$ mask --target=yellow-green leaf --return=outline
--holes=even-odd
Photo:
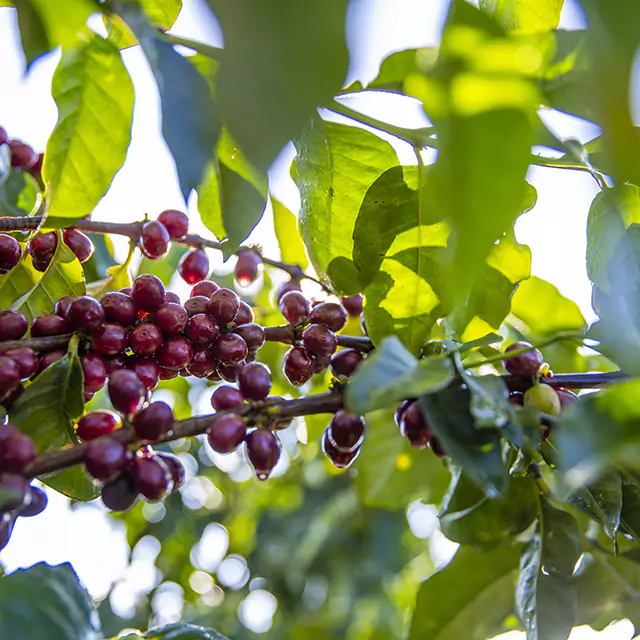
[[[301,268],[306,269],[308,265],[308,262],[304,246],[300,237],[297,218],[288,208],[272,196],[271,201],[273,209],[274,223],[275,232],[277,237],[282,259],[285,263],[298,264]]]

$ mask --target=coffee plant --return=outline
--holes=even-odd
[[[168,34],[181,8],[181,0],[4,0],[0,11],[15,12],[27,64],[61,46],[52,88],[59,119],[42,154],[0,127],[0,549],[19,542],[22,519],[41,515],[54,491],[77,502],[99,501],[126,528],[130,549],[151,538],[159,541],[156,584],[133,603],[131,617],[122,619],[109,601],[93,602],[69,565],[38,565],[0,577],[0,635],[4,638],[63,640],[108,638],[242,639],[254,636],[237,618],[244,599],[256,589],[269,589],[279,604],[268,638],[479,640],[520,628],[529,640],[565,640],[578,624],[601,629],[618,618],[640,625],[640,269],[640,135],[631,115],[631,72],[640,40],[640,3],[581,0],[589,28],[572,32],[558,28],[563,1],[451,1],[438,48],[403,50],[386,57],[372,82],[344,84],[349,60],[345,37],[347,0],[312,3],[208,0],[224,36],[224,50]],[[517,241],[513,224],[536,204],[536,190],[526,180],[530,165],[586,172],[599,188],[588,215],[586,263],[598,320],[589,326],[576,305],[549,283],[531,275],[531,250]],[[127,212],[126,223],[91,216],[125,159],[131,136],[134,90],[121,51],[139,45],[158,84],[164,134],[186,205],[180,210]],[[364,114],[350,98],[383,94],[422,104],[430,126],[406,128]],[[459,546],[450,562],[436,563],[422,540],[410,533],[406,512],[420,504],[436,506],[441,533]],[[302,199],[298,218],[269,192],[267,169],[290,140],[296,150],[290,171]],[[602,133],[586,144],[554,135],[540,115],[552,108],[597,124]],[[245,579],[225,582],[205,548],[213,527],[227,532],[229,558],[243,563]],[[155,598],[168,583],[182,589],[184,619],[163,627]],[[272,213],[280,255],[246,241],[267,210]],[[413,151],[414,163],[401,164],[389,138]],[[125,261],[113,258],[116,236],[130,243]],[[229,265],[212,273],[210,259],[218,253]],[[198,217],[210,234],[196,235],[190,228]],[[85,25],[100,16],[102,36]],[[437,150],[435,162],[425,164],[426,149]]]

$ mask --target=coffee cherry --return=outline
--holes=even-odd
[[[260,363],[252,363],[244,366],[240,372],[238,378],[239,389],[243,396],[248,400],[262,400],[266,398],[271,390],[272,384],[272,378],[269,369],[264,365]]]
[[[134,372],[127,370],[120,370],[114,372],[109,375],[107,386],[107,390],[112,404],[115,409],[122,414],[129,415],[137,411],[144,401],[146,394],[146,390],[143,384]]]
[[[5,400],[19,386],[21,378],[18,365],[9,357],[2,355],[0,358],[0,400]]]
[[[222,385],[215,390],[211,398],[211,405],[215,411],[220,411],[240,405],[244,403],[244,396],[239,390],[233,387]]]
[[[19,243],[11,236],[4,234],[0,234],[0,273],[6,273],[15,267],[19,262],[21,255],[21,248]]]
[[[189,317],[186,309],[177,303],[169,302],[160,307],[154,314],[154,322],[162,331],[166,336],[179,335],[185,328]]]
[[[318,355],[313,356],[314,366],[314,373],[322,373],[326,371],[330,364],[331,360],[330,356]]]
[[[73,252],[80,263],[84,263],[90,259],[94,252],[95,248],[93,243],[87,235],[75,229],[65,229],[63,232],[63,238],[64,242],[71,250]]]
[[[3,473],[0,477],[0,513],[4,513],[5,515],[9,512],[19,510],[28,504],[29,494],[29,486],[27,480],[20,475],[9,473]]]
[[[239,302],[239,307],[236,315],[234,319],[234,324],[239,325],[253,323],[254,319],[254,314],[252,308],[245,301],[241,300]]]
[[[509,395],[508,399],[510,403],[516,406],[524,406],[524,393],[517,391],[512,391]]]
[[[426,447],[431,437],[431,433],[426,422],[418,401],[414,401],[405,410],[401,418],[400,427],[402,435],[407,438],[410,443],[414,448],[421,449]]]
[[[276,301],[279,303],[281,299],[284,295],[290,291],[294,291],[301,292],[301,287],[299,281],[291,279],[282,284],[278,290],[276,294]]]
[[[66,319],[54,314],[45,314],[35,318],[32,323],[31,328],[31,337],[43,337],[61,335],[70,332],[70,327]]]
[[[189,297],[203,296],[209,299],[220,287],[216,283],[210,280],[203,280],[194,285],[192,289]]]
[[[4,341],[9,340],[14,340],[22,338],[26,333],[29,327],[28,319],[20,312],[12,310],[0,311],[0,340]]]
[[[229,289],[225,288],[221,288],[211,296],[207,310],[208,314],[212,316],[219,324],[226,324],[234,321],[239,309],[240,301],[237,295]]]
[[[121,426],[121,422],[117,415],[112,412],[100,410],[88,413],[79,420],[76,427],[76,435],[83,441],[90,441],[109,434]]]
[[[185,238],[188,232],[189,220],[186,214],[180,211],[172,209],[169,209],[162,212],[158,217],[158,221],[164,225],[171,239],[176,240],[180,240]]]
[[[344,307],[340,304],[329,302],[325,302],[317,305],[312,309],[309,318],[312,323],[321,324],[329,328],[333,332],[341,330],[345,325],[347,321],[347,313]]]
[[[32,265],[34,269],[40,272],[45,273],[51,262],[51,259],[45,260],[40,260],[32,259]]]
[[[217,370],[216,368],[216,370],[212,372],[208,377],[207,375],[207,380],[214,382],[218,382],[222,379]]]
[[[134,487],[132,477],[127,473],[123,473],[115,479],[103,485],[101,494],[102,500],[105,506],[112,511],[125,511],[132,507],[138,500],[139,495]]]
[[[543,363],[543,357],[541,352],[537,348],[533,348],[529,351],[521,354],[504,360],[504,365],[508,372],[515,376],[522,377],[531,377],[536,375],[540,367]],[[531,343],[525,342],[516,342],[505,349],[505,354],[517,349],[532,347]]]
[[[35,351],[27,347],[14,347],[2,353],[2,355],[11,359],[12,359],[18,368],[20,377],[22,380],[30,378],[36,374],[38,370],[38,358]]]
[[[281,454],[280,444],[276,436],[271,432],[265,429],[257,429],[246,436],[247,450],[247,456],[254,469],[259,480],[266,480],[277,463]]]
[[[240,372],[244,366],[244,363],[240,363],[235,365],[225,365],[219,364],[217,371],[220,378],[225,381],[230,383],[237,382],[238,378]]]
[[[209,260],[207,254],[201,249],[193,249],[184,254],[179,264],[178,269],[181,276],[188,284],[193,285],[205,279],[209,272]]]
[[[127,368],[134,372],[143,384],[148,390],[153,390],[158,384],[160,373],[160,368],[155,359],[136,356],[130,359],[130,360],[127,364]]]
[[[72,303],[74,302],[75,298],[68,296],[64,296],[57,300],[54,306],[54,313],[62,318],[67,319],[69,310]]]
[[[328,427],[322,437],[322,448],[323,452],[336,468],[341,469],[346,469],[353,463],[360,453],[361,448],[357,447],[352,451],[347,453],[339,451],[331,442],[328,433]]]
[[[134,485],[137,491],[150,501],[157,501],[163,498],[172,488],[171,481],[171,473],[160,457],[155,456],[136,458],[132,461],[131,468]]]
[[[240,286],[245,287],[251,284],[258,278],[262,264],[262,259],[258,253],[250,250],[246,250],[239,254],[235,269],[235,276]]]
[[[68,313],[67,320],[72,327],[82,332],[89,333],[101,325],[105,320],[105,311],[101,304],[96,300],[88,296],[80,296],[70,305]]]
[[[363,297],[359,294],[357,294],[352,296],[344,297],[341,300],[343,306],[351,317],[357,318],[362,313],[364,304]]]
[[[210,350],[206,348],[195,350],[191,361],[187,368],[189,374],[199,378],[206,378],[210,375],[217,369],[218,363],[216,359],[213,356]]]
[[[220,337],[220,329],[216,321],[210,316],[206,314],[197,314],[189,318],[186,329],[186,335],[195,345],[204,346],[208,346]]]
[[[363,358],[363,354],[359,350],[348,348],[350,349],[344,349],[334,354],[331,359],[331,370],[334,376],[340,379],[342,378],[347,379],[353,375]]]
[[[122,354],[125,350],[127,346],[127,331],[121,324],[105,322],[92,332],[92,347],[94,351],[102,355],[115,355]]]
[[[159,379],[162,380],[168,380],[176,378],[180,374],[179,370],[168,369],[160,366],[160,370]]]
[[[213,450],[221,454],[230,453],[236,450],[245,438],[246,430],[246,426],[244,420],[240,415],[233,414],[222,416],[214,420],[208,430],[208,441]]]
[[[149,356],[153,355],[163,342],[163,336],[159,327],[154,324],[148,323],[144,323],[133,328],[129,334],[128,342],[131,349],[134,353],[140,356]]]
[[[105,313],[105,317],[108,322],[115,322],[120,324],[125,327],[129,327],[136,322],[138,315],[138,310],[136,304],[130,296],[118,291],[119,292],[108,292],[101,298],[100,303]]]
[[[97,354],[91,353],[87,353],[82,355],[80,359],[84,375],[84,390],[89,393],[94,393],[103,387],[107,379],[108,371],[106,360]]]
[[[555,390],[557,394],[563,409],[567,406],[573,404],[579,400],[579,396],[573,392],[568,389],[562,388],[556,388]],[[9,352],[5,352],[4,356],[5,355],[9,355]]]
[[[260,325],[253,323],[246,324],[242,324],[236,327],[234,331],[237,335],[241,336],[246,343],[249,350],[253,350],[254,351],[262,347],[265,341],[265,335],[264,330]]]
[[[244,361],[248,353],[248,349],[244,340],[238,335],[234,333],[222,334],[213,344],[212,348],[214,355],[222,365],[236,365]]]
[[[180,370],[188,366],[193,357],[193,348],[191,342],[183,337],[177,336],[166,339],[156,352],[156,360],[160,366],[169,369]]]
[[[335,351],[337,347],[337,339],[334,333],[324,325],[320,324],[311,324],[302,332],[302,339],[304,347],[312,354],[320,356],[331,356]]]
[[[155,220],[145,222],[142,227],[140,238],[140,247],[143,254],[148,258],[152,260],[160,259],[166,256],[169,250],[171,239],[167,229],[160,221]]]
[[[47,232],[36,237],[30,240],[28,244],[28,250],[34,262],[38,262],[49,263],[53,257],[57,246],[58,237],[55,232]]]
[[[343,453],[349,453],[360,446],[363,440],[365,424],[363,419],[359,416],[354,415],[345,410],[339,410],[332,418],[327,433],[329,439],[334,447],[339,451]]]
[[[285,354],[283,362],[283,370],[285,375],[291,383],[296,386],[300,386],[307,382],[312,377],[314,370],[314,364],[313,360],[307,351],[301,347],[294,347]]]
[[[3,127],[0,127],[0,145],[7,143],[9,139],[8,135],[6,131]]]
[[[413,399],[408,399],[401,402],[398,406],[394,414],[394,421],[399,428],[401,425],[401,420],[406,410],[415,400]]]
[[[290,291],[281,297],[279,301],[279,308],[282,314],[289,323],[294,324],[298,322],[303,318],[309,316],[310,312],[310,306],[308,300],[300,292],[294,291]]]
[[[554,416],[559,416],[562,407],[560,399],[554,389],[548,385],[544,384],[536,384],[525,392],[524,397],[524,402],[525,406],[534,406],[539,411]]]
[[[9,140],[8,143],[11,150],[11,165],[14,169],[27,171],[35,165],[38,159],[38,156],[32,148],[32,147],[18,140]]]
[[[35,164],[28,170],[31,175],[42,185],[42,170],[44,157],[44,153],[39,153]]]
[[[0,429],[0,471],[12,473],[20,473],[30,464],[35,460],[36,454],[36,448],[32,439],[17,428],[8,425]]]
[[[144,274],[137,277],[133,284],[131,296],[139,309],[149,312],[153,312],[163,305],[165,292],[164,286],[160,279],[151,274]]]
[[[173,412],[170,406],[164,402],[157,401],[151,403],[134,417],[132,424],[136,435],[142,440],[146,440],[155,441],[164,436],[170,430],[174,420]]]
[[[164,302],[165,305],[169,303],[173,303],[181,306],[181,302],[180,298],[176,293],[169,291],[165,291]]]
[[[40,372],[44,370],[59,360],[66,356],[66,352],[61,350],[56,350],[47,353],[41,358],[39,368]]]
[[[185,302],[184,307],[187,312],[189,317],[202,313],[207,313],[207,309],[209,304],[209,298],[202,296],[196,296],[191,298]]]
[[[106,360],[108,375],[114,371],[124,369],[128,367],[129,357],[123,354],[119,354],[119,355],[107,358],[104,359]]]
[[[181,486],[183,486],[186,479],[186,472],[184,466],[176,456],[163,452],[159,452],[155,455],[168,467],[172,480],[172,493],[176,492]]]
[[[131,455],[125,445],[112,437],[107,436],[90,441],[86,446],[83,455],[83,459],[87,472],[97,480],[106,481],[112,478],[124,470],[131,459]]]
[[[11,513],[4,513],[0,518],[0,551],[4,549],[8,544],[10,540],[13,530],[15,524],[16,518],[15,514]]]
[[[44,511],[48,503],[48,499],[45,493],[39,487],[29,486],[27,494],[27,504],[21,508],[18,513],[22,517],[33,517],[38,515]]]

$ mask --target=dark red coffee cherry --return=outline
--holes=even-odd
[[[234,414],[229,414],[216,419],[212,423],[208,430],[208,441],[213,450],[222,454],[234,452],[243,441],[246,433],[246,426],[244,420],[241,416]]]
[[[347,453],[339,451],[331,442],[327,428],[322,437],[322,446],[323,452],[336,468],[341,469],[347,469],[353,463],[360,453],[361,448],[357,447],[352,451]]]
[[[328,430],[328,436],[333,446],[339,451],[343,453],[349,453],[360,446],[363,440],[364,436],[365,423],[362,417],[354,415],[345,410],[340,410],[333,415]]]
[[[181,301],[179,296],[175,293],[170,291],[165,291],[164,304],[173,303],[180,305],[181,305]]]
[[[68,333],[71,329],[67,321],[63,318],[54,314],[45,314],[37,317],[33,321],[31,327],[31,337],[41,337],[61,335]]]
[[[401,425],[401,420],[403,415],[406,410],[416,399],[408,399],[401,402],[396,409],[394,416],[394,421],[399,428]]]
[[[47,353],[41,357],[39,369],[41,372],[59,360],[66,356],[66,352],[61,350],[56,350]]]
[[[298,322],[303,318],[308,317],[310,313],[310,305],[307,299],[300,292],[294,291],[290,291],[280,298],[279,304],[279,308],[282,314],[289,323],[294,324]]]
[[[282,284],[277,291],[276,296],[276,301],[279,303],[282,297],[287,293],[291,291],[295,291],[300,292],[301,290],[300,282],[294,279],[290,279]]]
[[[38,515],[44,511],[48,503],[48,499],[45,493],[40,488],[33,486],[29,486],[27,497],[27,504],[21,508],[18,513],[22,517],[33,517]]]
[[[236,365],[244,361],[248,353],[247,344],[240,336],[234,333],[222,334],[213,344],[212,348],[214,355],[222,365]]]
[[[216,283],[210,280],[203,280],[194,285],[192,289],[189,297],[203,296],[209,299],[220,287]]]
[[[265,339],[264,329],[260,325],[253,323],[244,324],[238,325],[234,331],[237,335],[241,336],[245,341],[249,350],[256,350],[263,346]]]
[[[95,248],[93,243],[89,237],[83,233],[75,229],[65,229],[63,232],[63,238],[64,242],[71,250],[73,252],[80,263],[84,263],[90,259],[94,252]]]
[[[0,428],[0,472],[20,473],[30,464],[35,460],[36,454],[36,448],[31,438],[18,429],[8,424],[7,426]]]
[[[164,304],[165,289],[161,280],[153,274],[142,274],[136,278],[133,284],[131,295],[138,308],[144,311],[151,312],[155,311]]]
[[[21,255],[21,248],[19,243],[11,236],[4,234],[0,234],[0,273],[6,273],[15,267],[19,262]]]
[[[352,296],[344,297],[341,300],[343,306],[351,317],[356,318],[361,314],[363,310],[364,302],[363,297],[359,294],[357,294]]]
[[[7,515],[7,512],[16,511],[26,506],[29,496],[29,486],[27,480],[23,477],[19,475],[10,473],[3,473],[0,477],[0,511]]]
[[[115,322],[120,324],[125,327],[129,327],[135,323],[138,317],[138,310],[136,304],[130,296],[119,291],[117,292],[108,292],[101,298],[100,303],[103,308],[105,313],[105,317],[108,322]]]
[[[184,254],[179,264],[178,269],[181,276],[188,284],[193,285],[205,279],[209,272],[209,260],[207,254],[201,249],[193,249]]]
[[[187,311],[184,307],[177,303],[169,302],[160,307],[154,314],[154,322],[162,331],[167,336],[177,335],[184,331],[189,317]]]
[[[184,307],[189,317],[202,313],[207,313],[207,309],[209,304],[209,298],[202,296],[196,296],[191,298],[185,302]]]
[[[0,127],[0,145],[7,143],[9,139],[8,135],[6,131],[3,127]]]
[[[151,323],[144,323],[133,328],[129,334],[128,342],[131,349],[134,353],[140,356],[152,356],[157,350],[163,342],[163,336],[159,327]]]
[[[257,429],[246,436],[247,450],[247,456],[255,471],[256,475],[259,480],[266,480],[277,463],[279,459],[281,451],[279,440],[272,432],[265,429]]]
[[[87,353],[82,355],[80,359],[84,375],[84,390],[89,393],[94,393],[103,387],[107,379],[108,372],[107,363],[105,359],[99,355],[94,353]]]
[[[136,374],[147,390],[153,390],[157,385],[159,381],[160,371],[160,367],[154,358],[147,358],[136,356],[130,359],[127,363],[127,367]]]
[[[214,382],[218,382],[222,379],[220,375],[216,369],[215,371],[210,374],[207,378],[207,380]]]
[[[187,371],[189,374],[199,378],[206,378],[212,374],[217,369],[218,363],[208,348],[201,348],[194,351],[193,358],[187,367]]]
[[[239,285],[245,287],[251,284],[258,278],[262,264],[261,256],[257,252],[250,250],[245,250],[239,254],[235,269],[235,276]]]
[[[219,411],[241,405],[244,403],[244,396],[238,389],[226,385],[222,385],[215,390],[211,398],[211,405],[215,411]]]
[[[42,184],[42,170],[44,157],[44,153],[39,153],[36,162],[28,171],[38,182]]]
[[[512,391],[509,395],[508,401],[512,404],[518,406],[524,406],[524,393],[517,391]]]
[[[197,314],[189,318],[187,325],[186,332],[187,337],[196,345],[203,346],[208,346],[220,337],[220,329],[217,323],[212,317],[207,314]]]
[[[421,449],[426,447],[432,435],[427,425],[419,403],[418,401],[414,401],[407,407],[402,416],[400,426],[402,434],[410,443],[414,448]]]
[[[191,342],[183,337],[177,336],[166,339],[156,352],[156,359],[159,365],[167,369],[180,370],[188,366],[193,357],[193,348]]]
[[[244,301],[240,299],[238,311],[234,319],[234,324],[239,325],[253,323],[254,319],[254,314],[252,308]]]
[[[132,424],[136,435],[142,440],[156,441],[163,436],[170,430],[174,420],[173,412],[170,406],[164,402],[158,401],[151,403],[134,417]]]
[[[119,418],[115,413],[108,411],[101,410],[88,413],[79,420],[76,427],[76,433],[79,438],[84,441],[94,440],[100,437],[108,435],[121,426],[121,422]]]
[[[219,364],[217,372],[220,378],[225,381],[231,383],[236,382],[238,378],[240,372],[244,366],[244,363],[240,363],[235,365],[225,365]]]
[[[252,363],[244,366],[240,372],[238,378],[239,389],[246,400],[263,400],[269,395],[272,385],[272,378],[269,369],[264,365],[260,363]]]
[[[14,347],[2,353],[2,355],[11,359],[12,359],[18,368],[21,379],[29,379],[37,373],[39,364],[37,355],[35,351],[27,347]]]
[[[439,458],[444,458],[448,456],[442,447],[440,442],[435,436],[431,436],[428,443],[429,447],[435,455]]]
[[[20,312],[12,310],[0,311],[0,340],[4,341],[9,340],[14,340],[22,338],[26,333],[29,327],[28,319]]]
[[[330,364],[331,360],[330,356],[318,355],[313,355],[314,365],[314,373],[321,373],[325,372],[328,368]]]
[[[6,399],[19,386],[21,378],[19,368],[12,358],[2,355],[0,357],[0,399]]]
[[[112,404],[115,409],[122,414],[129,415],[137,411],[144,401],[146,394],[146,388],[134,372],[127,370],[121,370],[113,372],[109,376],[107,386],[107,390]]]
[[[310,317],[310,322],[324,325],[334,332],[341,330],[346,325],[347,319],[347,313],[344,307],[340,304],[329,302],[325,302],[317,305],[311,310]]]
[[[143,254],[148,258],[152,260],[160,259],[166,256],[169,250],[171,238],[167,229],[162,222],[155,220],[145,222],[142,227],[140,238],[140,247]]]
[[[89,333],[101,325],[105,320],[105,311],[101,304],[96,300],[88,296],[82,296],[75,299],[69,308],[67,320],[72,327],[80,331]]]
[[[163,498],[171,489],[171,473],[160,457],[154,455],[149,457],[143,457],[135,458],[131,464],[131,468],[134,485],[137,491],[150,501],[157,501]]]
[[[54,306],[54,313],[62,318],[66,319],[71,305],[74,302],[75,298],[68,296],[64,296],[57,300]]]
[[[160,371],[159,380],[169,380],[175,378],[180,374],[180,370],[176,370],[164,368],[165,367],[160,367]]]
[[[177,456],[167,453],[159,452],[155,455],[168,467],[172,480],[172,493],[176,492],[181,486],[183,486],[186,479],[186,472],[184,467]]]
[[[105,322],[92,332],[92,346],[94,351],[102,355],[116,355],[121,354],[126,350],[128,340],[127,331],[122,325],[115,323],[111,323]]]
[[[312,358],[308,352],[302,347],[294,347],[285,354],[283,362],[283,370],[285,375],[291,383],[296,386],[300,386],[307,382],[312,376],[314,372],[314,363]]]
[[[212,316],[219,324],[226,324],[234,321],[239,309],[240,301],[237,295],[229,289],[225,288],[221,288],[211,296],[207,310],[208,314]]]
[[[127,368],[129,360],[129,356],[123,355],[125,354],[121,354],[116,356],[105,358],[107,365],[107,370],[109,374],[114,371]]]
[[[302,339],[304,347],[311,353],[318,356],[331,356],[335,351],[337,347],[337,338],[333,332],[326,326],[322,324],[311,324],[302,332]]]
[[[47,232],[36,237],[30,240],[28,244],[28,250],[34,262],[44,262],[49,263],[53,257],[57,246],[58,237],[56,232]]]
[[[112,481],[103,485],[101,493],[102,500],[105,506],[112,511],[125,511],[132,507],[138,500],[139,495],[134,486],[132,477],[127,473],[123,473]]]
[[[14,169],[27,171],[35,165],[38,159],[38,156],[35,152],[32,147],[18,140],[9,140],[8,143],[11,150],[11,165]]]
[[[109,480],[123,471],[127,466],[131,459],[131,455],[126,446],[114,438],[107,436],[90,441],[86,446],[83,455],[83,459],[87,472],[92,476],[98,480],[105,481]]]
[[[348,379],[353,375],[363,358],[363,354],[359,350],[348,348],[350,349],[344,349],[334,354],[331,359],[331,370],[334,376],[340,379]]]
[[[171,239],[176,240],[180,240],[185,238],[188,232],[189,220],[186,214],[180,211],[172,209],[169,209],[162,212],[158,217],[158,221],[164,225]]]
[[[529,351],[521,354],[504,360],[504,365],[507,371],[515,376],[522,377],[531,377],[536,375],[540,367],[543,363],[543,357],[541,352],[537,348],[533,348]],[[511,345],[505,350],[505,354],[517,349],[532,347],[530,343],[521,341]]]

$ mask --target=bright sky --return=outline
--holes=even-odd
[[[110,521],[98,505],[87,505],[71,511],[66,499],[49,492],[50,505],[44,514],[33,519],[20,519],[9,546],[0,554],[0,561],[8,572],[43,560],[50,563],[71,562],[94,598],[103,598],[113,583],[118,582],[114,603],[125,613],[129,600],[149,590],[159,578],[153,564],[157,551],[157,541],[147,540],[137,546],[132,566],[127,567],[127,548],[122,527]],[[555,284],[565,296],[575,299],[589,320],[593,319],[585,261],[587,212],[598,187],[586,173],[533,167],[528,178],[538,190],[538,205],[517,223],[517,239],[532,246],[533,273]],[[157,90],[149,69],[137,46],[122,54],[135,84],[136,100],[131,147],[125,164],[92,217],[112,221],[140,219],[146,211],[153,217],[165,208],[184,208],[172,160],[160,132],[160,114]],[[375,77],[380,58],[395,50],[437,44],[447,7],[446,0],[351,0],[348,25],[352,64],[349,76],[366,80]],[[2,8],[0,12],[0,123],[12,137],[21,138],[41,152],[58,118],[50,92],[51,78],[59,57],[56,52],[37,62],[26,78],[14,9]],[[202,11],[203,0],[184,0],[184,6],[172,33],[215,45],[223,44],[219,26]],[[362,104],[369,114],[408,126],[422,126],[424,117],[415,103],[368,99]],[[258,588],[252,591],[240,610],[242,621],[256,631],[269,629],[276,604],[270,593]],[[284,150],[270,173],[272,192],[295,211],[299,203],[297,193],[287,173],[293,151],[290,147]],[[587,141],[599,133],[597,128],[570,117],[552,113],[544,115],[559,137]],[[633,634],[632,624],[623,622],[600,634],[587,629],[575,629],[571,640],[628,640]],[[159,595],[158,609],[165,611],[164,622],[180,617],[181,595],[170,588]],[[250,239],[263,245],[268,256],[278,255],[269,215],[265,217]],[[420,537],[433,534],[433,513],[420,509],[411,509],[411,529]],[[583,28],[585,20],[574,0],[566,0],[560,27]],[[451,549],[436,535],[431,546],[438,557],[451,555]],[[226,541],[216,538],[221,532],[211,530],[209,543],[224,553]],[[235,558],[225,559],[230,576],[239,564]],[[501,640],[520,640],[524,635],[515,632],[501,636]],[[206,573],[194,576],[194,588],[201,588]],[[194,220],[191,227],[197,232],[208,232]],[[100,21],[91,21],[97,31],[101,28]],[[403,160],[402,144],[395,144]]]

